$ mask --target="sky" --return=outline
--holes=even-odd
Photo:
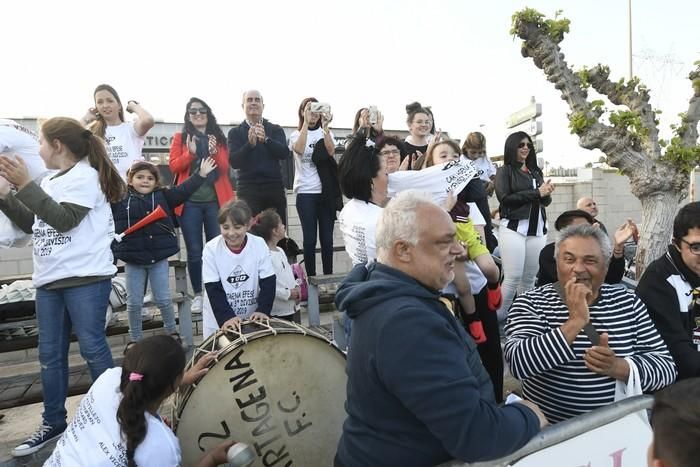
[[[68,116],[81,117],[91,105],[93,88],[102,82],[114,85],[123,102],[136,99],[159,120],[181,122],[188,98],[196,95],[207,102],[221,124],[242,120],[241,95],[245,89],[260,89],[265,99],[265,117],[278,124],[296,126],[298,105],[304,97],[313,96],[332,105],[335,127],[350,127],[357,108],[375,105],[385,114],[385,129],[406,129],[405,105],[416,100],[433,108],[437,126],[462,141],[469,131],[482,131],[486,136],[489,156],[501,154],[507,131],[504,124],[509,114],[527,105],[533,95],[543,108],[543,156],[550,166],[579,167],[603,154],[578,147],[578,139],[568,131],[567,105],[533,62],[520,56],[520,41],[509,35],[512,14],[528,5],[551,17],[559,8],[571,22],[571,31],[560,45],[570,66],[609,64],[614,80],[628,75],[628,0],[550,1],[393,0],[196,1],[122,0],[118,2],[26,0],[2,3],[2,78],[0,82],[0,118]],[[651,105],[661,110],[662,137],[670,136],[669,124],[676,122],[678,113],[686,110],[692,90],[686,76],[700,56],[700,34],[697,28],[700,0],[632,0],[633,70],[651,90]]]

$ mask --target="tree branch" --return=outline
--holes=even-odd
[[[632,175],[640,170],[645,164],[645,159],[641,153],[635,137],[628,132],[621,134],[618,130],[599,121],[602,111],[594,107],[587,99],[587,92],[583,87],[579,78],[568,66],[558,44],[535,23],[526,21],[521,17],[517,17],[514,24],[514,31],[523,41],[521,52],[524,57],[531,57],[537,67],[543,70],[547,79],[562,93],[562,99],[566,100],[572,112],[569,118],[578,113],[588,122],[577,133],[580,137],[579,144],[586,149],[599,149],[607,155],[609,164],[619,168]]]
[[[689,106],[683,124],[687,125],[687,128],[681,134],[682,145],[688,148],[697,146],[698,134],[698,123],[700,120],[700,64],[698,64],[697,68],[690,73],[688,78],[690,79],[693,84],[693,95],[689,101]]]
[[[646,130],[647,134],[642,136],[640,143],[647,154],[656,160],[661,156],[658,135],[658,130],[654,112],[649,102],[650,97],[648,90],[636,82],[632,81],[627,84],[613,83],[609,78],[609,68],[599,64],[589,71],[589,81],[592,87],[599,93],[608,97],[611,103],[618,105],[624,105],[639,116],[642,128]]]

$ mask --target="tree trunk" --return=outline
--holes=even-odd
[[[680,202],[686,197],[687,193],[681,193],[673,191],[658,191],[649,195],[640,197],[643,223],[640,227],[640,235],[635,262],[635,270],[638,281],[647,265],[664,254],[671,239],[673,220],[679,208]]]

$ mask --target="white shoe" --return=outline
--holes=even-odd
[[[150,292],[146,294],[143,299],[143,304],[149,304],[153,302],[153,294]]]
[[[194,314],[201,314],[202,312],[203,304],[203,300],[202,295],[195,295],[195,296],[192,302],[191,309],[191,313]]]
[[[153,316],[149,308],[145,307],[143,307],[141,311],[141,315],[142,319],[143,322],[152,320]]]

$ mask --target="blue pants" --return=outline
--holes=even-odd
[[[202,253],[204,244],[202,236],[202,228],[204,228],[204,232],[207,242],[214,238],[220,234],[220,229],[218,221],[218,214],[219,206],[217,202],[206,202],[202,203],[188,201],[184,203],[184,209],[182,215],[179,220],[186,246],[187,252],[187,266],[193,291],[196,295],[202,293]]]
[[[154,301],[160,310],[166,333],[171,334],[176,332],[175,316],[169,288],[169,268],[167,258],[150,265],[140,265],[129,263],[125,264],[127,297],[127,308],[130,340],[134,342],[141,340],[143,336],[142,329],[142,318],[141,311],[143,304],[144,291],[147,279],[150,283]]]
[[[39,334],[39,341],[38,345],[44,403],[43,420],[54,427],[66,426],[65,402],[68,388],[68,355],[71,331],[75,333],[78,339],[81,354],[88,364],[93,381],[97,379],[105,370],[114,366],[110,349],[105,336],[105,318],[111,290],[111,281],[107,279],[86,285],[51,290],[40,287],[36,289],[36,311]]]
[[[323,274],[332,274],[333,268],[333,247],[334,211],[322,201],[322,194],[316,194],[298,193],[296,199],[296,206],[302,229],[304,262],[307,275],[312,276],[316,275],[315,251],[317,240],[317,231],[320,238]]]

